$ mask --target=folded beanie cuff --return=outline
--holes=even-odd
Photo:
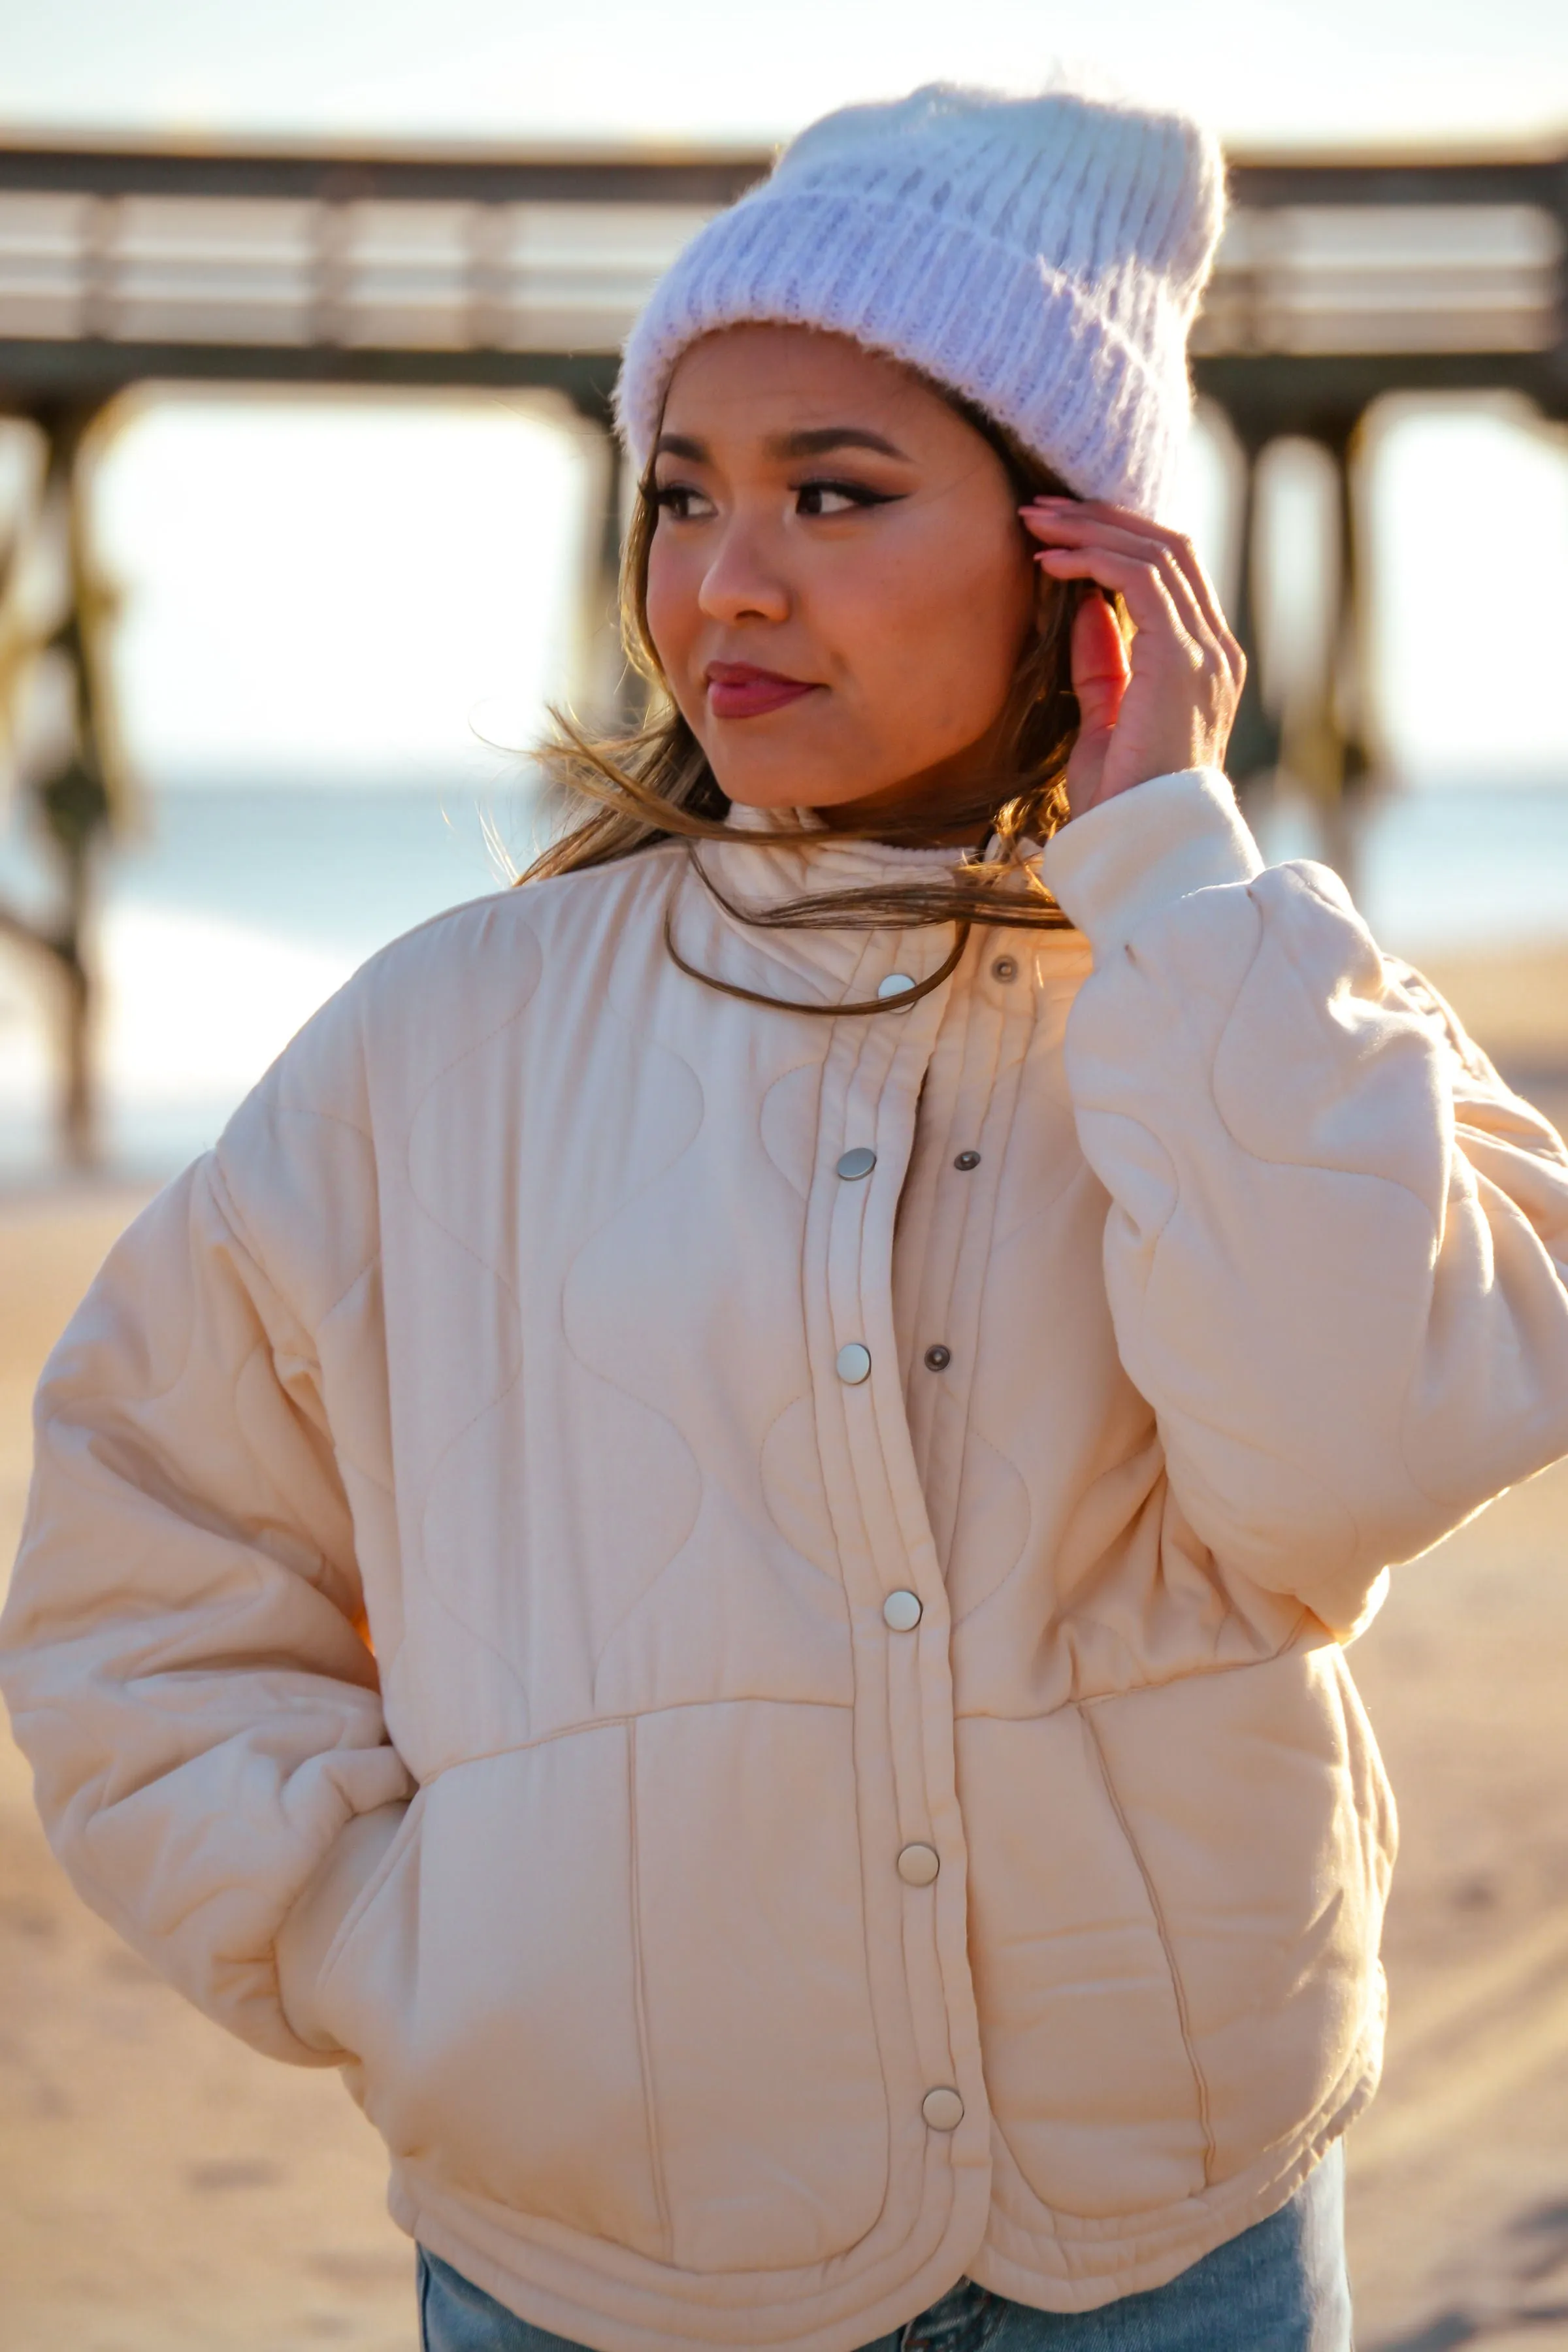
[[[665,274],[626,342],[617,404],[621,427],[638,471],[646,467],[677,362],[697,339],[741,324],[784,324],[839,335],[908,364],[1007,428],[1072,490],[1158,517],[1170,511],[1191,402],[1184,343],[1224,215],[1223,163],[1215,142],[1192,121],[1059,90],[1023,99],[934,84],[898,100],[842,110],[801,132],[766,181],[706,224]]]
[[[1164,500],[1177,451],[1173,424],[1186,419],[1184,373],[1175,405],[1159,397],[1145,354],[1068,275],[963,223],[935,223],[879,199],[790,189],[773,201],[763,195],[715,219],[659,287],[627,342],[617,400],[623,436],[639,475],[651,454],[670,376],[681,352],[706,334],[744,323],[794,324],[841,334],[918,368],[1010,428],[1078,493],[1152,511]],[[984,288],[984,314],[975,319],[976,287]]]

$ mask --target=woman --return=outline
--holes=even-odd
[[[1375,2083],[1392,1808],[1342,1653],[1400,1561],[1568,1446],[1568,1160],[1412,972],[1382,958],[1331,874],[1262,865],[1220,772],[1242,663],[1191,549],[1162,519],[1186,405],[1183,342],[1219,226],[1218,158],[1191,125],[1088,103],[931,91],[823,122],[676,264],[627,347],[623,419],[645,490],[629,556],[631,599],[669,708],[631,745],[567,747],[584,815],[521,890],[445,915],[378,957],[298,1037],[209,1155],[157,1202],[115,1251],[45,1378],[35,1499],[5,1622],[5,1682],[52,1836],[82,1892],[195,2000],[275,2055],[341,2067],[393,2152],[393,2211],[420,2243],[425,2341],[437,2352],[693,2347],[1341,2347],[1348,2343],[1338,2141]]]

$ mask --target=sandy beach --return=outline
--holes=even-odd
[[[1405,1842],[1386,1944],[1394,2011],[1385,2089],[1351,2137],[1351,2236],[1361,2352],[1568,2347],[1568,1464],[1514,1492],[1396,1580],[1393,1599],[1352,1656],[1401,1802]],[[415,2352],[411,2250],[384,2216],[380,2147],[331,2075],[271,2065],[227,2040],[163,1987],[77,1900],[43,1843],[16,1750],[0,1738],[0,2352],[278,2352],[336,2343],[361,2352]],[[143,1196],[91,1185],[0,1202],[0,1560],[11,1558],[26,1482],[26,1403],[44,1354],[104,1251]],[[1508,961],[1478,957],[1429,967],[1497,1056],[1561,1121],[1568,1113],[1568,949]]]

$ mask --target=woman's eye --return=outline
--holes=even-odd
[[[861,484],[832,481],[811,481],[799,486],[796,490],[797,512],[805,517],[829,517],[890,502],[887,495]]]
[[[713,511],[711,501],[691,485],[673,483],[657,486],[653,492],[654,504],[660,513],[680,521],[700,519]]]

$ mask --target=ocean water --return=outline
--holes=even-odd
[[[371,952],[434,913],[505,885],[497,840],[521,864],[539,837],[539,814],[525,772],[489,788],[404,786],[384,790],[339,784],[168,788],[150,802],[141,831],[108,861],[95,950],[103,988],[99,1046],[105,1159],[135,1177],[167,1174],[211,1142],[230,1111],[301,1023]],[[1362,908],[1383,944],[1415,960],[1455,946],[1486,947],[1568,938],[1568,785],[1390,792],[1373,804],[1362,835],[1358,887]],[[53,1158],[47,1003],[24,959],[0,954],[0,1183],[26,1184],[47,1178]],[[12,901],[38,900],[42,870],[15,825],[0,835],[0,893]],[[1275,858],[1318,854],[1309,821],[1289,806],[1258,812],[1265,853]]]
[[[341,784],[170,788],[149,798],[131,835],[105,861],[93,946],[100,994],[98,1045],[101,1150],[107,1165],[135,1179],[170,1173],[212,1142],[232,1109],[303,1022],[376,949],[443,909],[506,886],[498,836],[525,863],[534,834],[533,795],[526,778],[495,786],[363,788]],[[28,1184],[46,1177],[54,1160],[48,994],[35,967],[0,947],[0,1183]],[[0,840],[0,892],[13,903],[41,906],[45,868],[14,825]]]

